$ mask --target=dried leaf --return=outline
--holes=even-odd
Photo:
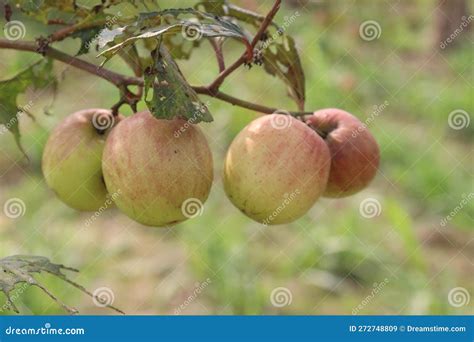
[[[14,311],[19,313],[18,309],[11,298],[10,293],[20,284],[25,284],[39,287],[45,293],[62,307],[66,311],[71,314],[78,313],[77,309],[71,307],[63,303],[57,298],[45,287],[34,278],[34,275],[43,272],[51,274],[69,283],[83,292],[94,298],[93,294],[82,286],[70,280],[62,271],[65,270],[78,272],[78,270],[58,264],[51,263],[46,257],[34,256],[17,255],[0,259],[0,292],[3,292],[7,298],[7,305]],[[106,306],[123,314],[121,310],[109,305]]]
[[[305,96],[305,78],[304,73],[295,44],[294,39],[289,36],[282,36],[283,43],[274,44],[263,49],[263,65],[266,72],[279,78],[287,85],[289,95],[297,104],[300,110],[304,110]]]
[[[98,55],[106,58],[104,63],[115,55],[119,50],[132,44],[139,40],[144,40],[152,38],[161,38],[166,35],[173,35],[180,34],[186,39],[190,41],[194,41],[198,40],[202,37],[228,37],[237,39],[242,41],[250,51],[250,43],[240,27],[228,20],[223,19],[217,16],[190,8],[184,9],[169,9],[159,12],[154,12],[143,14],[139,17],[135,23],[115,30],[105,30],[100,36],[101,46],[115,42],[116,44],[102,52]],[[185,14],[193,17],[190,19],[178,19]],[[193,48],[199,44],[193,44]],[[169,39],[165,42],[169,43]]]

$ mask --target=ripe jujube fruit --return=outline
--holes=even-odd
[[[189,124],[184,120],[176,118],[171,120],[159,119],[153,117],[149,111],[143,111],[125,119],[115,128],[108,138],[104,152],[103,161],[103,171],[107,188],[110,193],[120,193],[115,199],[117,207],[135,221],[150,226],[162,226],[171,225],[185,220],[189,217],[182,206],[188,200],[204,203],[209,194],[213,179],[213,167],[212,156],[207,142],[203,134],[196,125]]]
[[[325,136],[325,141],[328,146],[331,153],[331,168],[327,187],[324,196],[335,198],[349,196],[367,187],[376,175],[380,159],[380,154],[378,145],[375,139],[367,128],[359,119],[347,112],[340,109],[332,108],[317,110],[310,116],[306,117],[306,122],[309,126],[314,128]]]
[[[52,132],[45,146],[42,161],[42,169],[47,184],[65,204],[77,210],[86,211],[96,211],[103,205],[107,198],[107,191],[102,175],[102,155],[106,139],[115,124],[121,120],[121,116],[114,117],[109,109],[86,109],[74,113],[65,118]]]
[[[304,123],[290,116],[277,114],[272,114],[261,117],[253,121],[240,132],[230,145],[226,156],[223,175],[225,192],[233,204],[249,217],[261,223],[268,225],[288,223],[297,219],[308,211],[325,190],[330,168],[330,154],[328,148],[321,137]]]

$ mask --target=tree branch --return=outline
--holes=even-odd
[[[144,82],[138,78],[124,76],[103,68],[101,68],[93,64],[62,52],[49,46],[41,48],[39,43],[28,41],[12,41],[4,39],[0,39],[0,48],[24,51],[35,52],[75,67],[100,77],[110,82],[118,87],[125,84],[134,85],[140,85]]]
[[[246,62],[250,62],[247,57],[247,53],[245,52],[231,65],[226,69],[221,72],[216,78],[208,87],[212,91],[217,91],[224,81],[231,73],[237,69]],[[263,21],[258,31],[254,37],[251,43],[252,50],[253,50],[264,34],[268,27],[272,22],[274,17],[278,11],[281,4],[281,0],[276,0],[272,8]]]
[[[143,78],[123,75],[101,67],[65,53],[49,46],[41,48],[39,43],[31,41],[12,41],[4,39],[0,39],[0,48],[32,52],[37,53],[62,62],[104,79],[121,89],[129,85],[143,86],[144,82]],[[279,109],[257,104],[242,100],[217,90],[213,90],[208,87],[200,86],[193,86],[193,89],[199,94],[205,95],[219,99],[230,104],[267,114],[273,113]],[[287,112],[294,116],[301,116],[311,114],[311,112]]]

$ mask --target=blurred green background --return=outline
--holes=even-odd
[[[474,122],[466,122],[453,128],[453,112],[470,121],[473,111],[473,39],[469,8],[467,14],[468,26],[443,50],[439,44],[453,32],[445,24],[461,17],[448,12],[458,1],[446,6],[435,0],[401,1],[286,1],[275,20],[280,23],[299,13],[287,30],[296,40],[306,74],[307,110],[338,107],[351,112],[366,122],[380,144],[382,157],[380,172],[369,188],[352,197],[336,200],[322,199],[301,219],[290,225],[264,227],[243,216],[225,197],[221,180],[221,169],[226,150],[235,135],[259,114],[205,97],[215,120],[212,124],[201,124],[214,155],[215,181],[202,215],[170,229],[153,229],[135,223],[115,209],[105,211],[90,227],[85,224],[91,213],[79,213],[63,205],[46,186],[41,173],[41,152],[51,130],[66,115],[83,108],[112,106],[118,99],[117,90],[107,82],[56,61],[55,70],[61,81],[56,96],[50,90],[26,94],[19,103],[32,101],[36,122],[26,117],[21,118],[22,140],[30,161],[23,158],[9,133],[0,134],[0,206],[11,198],[20,198],[25,204],[26,211],[20,218],[12,219],[0,213],[0,257],[16,254],[42,255],[82,271],[70,277],[92,291],[105,287],[114,296],[114,305],[131,314],[473,314],[474,306],[474,251],[473,150]],[[295,109],[281,82],[256,66],[249,70],[243,67],[227,79],[221,90],[247,100],[273,107]],[[211,47],[206,41],[189,61],[179,62],[183,72],[192,85],[208,84],[218,72]],[[84,314],[112,314],[72,287],[48,275],[42,275],[37,278],[60,298]],[[15,303],[24,314],[60,314],[62,309],[36,288],[22,289]],[[34,54],[0,50],[0,74],[2,79],[10,77],[40,57]],[[370,19],[379,25],[378,39],[366,40],[361,38],[360,26]],[[272,1],[241,0],[235,3],[263,14],[271,8]],[[230,40],[223,45],[228,64],[242,52],[242,46]],[[361,203],[369,198],[377,204],[375,217],[362,216]],[[73,53],[79,48],[79,39],[57,44],[58,48]],[[26,40],[41,34],[40,27],[26,21]],[[125,73],[130,73],[119,59],[113,59],[106,67]],[[189,7],[194,1],[164,1],[162,7]],[[98,63],[93,52],[82,58]],[[45,106],[52,115],[43,115]],[[0,308],[5,299],[0,293]]]

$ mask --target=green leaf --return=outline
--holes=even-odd
[[[102,30],[101,27],[92,27],[90,28],[83,29],[75,32],[71,35],[71,37],[76,38],[80,38],[81,40],[81,45],[79,50],[76,55],[80,55],[88,53],[93,43],[96,41],[99,34]]]
[[[17,99],[18,95],[25,92],[28,88],[39,89],[45,88],[49,86],[56,88],[57,82],[52,70],[53,64],[51,59],[42,59],[10,79],[6,80],[0,81],[0,123],[13,134],[16,142],[20,150],[26,155],[21,145],[20,140],[19,119],[23,114],[27,113],[31,103],[24,106],[17,105]]]
[[[75,308],[70,307],[59,300],[45,287],[34,278],[34,275],[44,272],[51,274],[74,286],[91,297],[97,298],[82,286],[70,280],[62,271],[65,270],[78,272],[78,270],[58,264],[51,263],[46,257],[36,256],[32,256],[16,255],[0,259],[0,292],[4,293],[7,299],[7,306],[14,311],[19,313],[19,311],[10,295],[21,283],[27,286],[34,286],[38,287],[65,310],[69,313],[74,314],[78,312]],[[124,313],[112,306],[108,305],[106,306],[121,313]]]
[[[187,82],[167,49],[162,44],[159,49],[155,52],[154,65],[148,68],[145,72],[145,100],[150,111],[156,117],[162,119],[171,119],[178,117],[189,120],[194,124],[201,122],[211,122],[213,119],[207,108],[199,99],[197,94]],[[149,97],[149,92],[153,88],[153,95]]]

